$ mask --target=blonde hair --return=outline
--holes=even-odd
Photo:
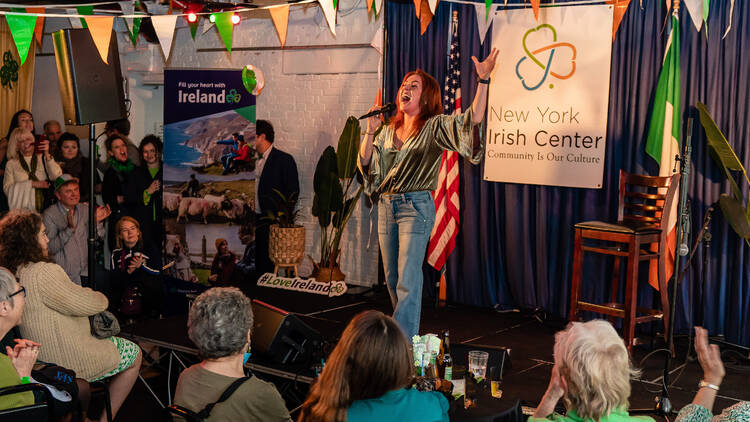
[[[140,225],[138,221],[134,218],[129,216],[123,216],[117,221],[116,226],[116,248],[124,248],[125,246],[124,242],[121,235],[122,225],[127,222],[133,223],[138,231],[138,238],[137,245],[140,245],[142,242],[142,233],[140,229]]]
[[[8,160],[18,158],[19,155],[18,146],[22,138],[28,135],[33,138],[34,135],[29,131],[20,127],[13,130],[10,135],[7,149],[7,153],[6,153]]]
[[[626,410],[629,405],[628,401],[631,391],[630,379],[639,375],[639,371],[635,370],[631,365],[625,344],[609,322],[602,320],[593,320],[585,323],[573,322],[563,331],[557,333],[555,337],[554,360],[567,384],[567,391],[564,399],[567,409],[573,409],[583,420],[591,418],[596,421],[608,416],[612,410],[620,408]]]

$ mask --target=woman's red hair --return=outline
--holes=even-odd
[[[422,92],[419,101],[420,113],[417,118],[416,127],[413,129],[415,134],[422,128],[426,121],[431,117],[442,113],[442,107],[440,87],[435,79],[431,75],[420,69],[407,73],[402,81],[402,85],[410,77],[414,75],[419,76],[422,82]],[[393,118],[390,123],[395,131],[404,124],[404,114],[400,107],[400,103],[397,97],[396,101],[397,107],[397,113]],[[399,93],[401,88],[399,86]]]

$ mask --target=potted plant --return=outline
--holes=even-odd
[[[304,257],[305,247],[305,227],[295,223],[299,215],[299,209],[296,208],[297,202],[297,193],[291,194],[288,198],[281,192],[274,189],[276,196],[274,199],[277,206],[277,212],[269,211],[265,219],[270,221],[269,234],[269,257],[276,266],[294,266],[296,271],[296,266],[301,262]]]
[[[361,195],[363,188],[361,176],[357,169],[357,163],[360,141],[360,126],[358,120],[350,115],[340,136],[336,151],[332,146],[328,146],[323,152],[317,164],[314,176],[314,195],[312,209],[312,213],[317,219],[321,229],[321,249],[320,260],[316,263],[312,258],[314,269],[311,276],[322,282],[340,281],[345,279],[345,275],[340,271],[338,259],[340,255],[340,241],[346,225]],[[355,175],[359,180],[355,181]]]

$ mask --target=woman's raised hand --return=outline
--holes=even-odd
[[[704,380],[709,383],[718,386],[720,385],[725,374],[725,371],[719,348],[716,344],[709,345],[708,340],[708,335],[707,330],[701,327],[695,327],[695,347],[698,357],[699,362],[704,374]]]
[[[367,125],[365,129],[366,133],[372,134],[375,132],[381,121],[379,115],[371,116],[371,117],[367,118]],[[374,104],[368,111],[368,113],[378,110],[382,107]]]
[[[493,48],[489,55],[481,62],[474,56],[471,57],[475,65],[476,72],[480,79],[485,79],[489,78],[491,74],[494,69],[499,51],[495,48]]]

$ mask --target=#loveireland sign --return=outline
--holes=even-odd
[[[601,188],[605,154],[611,56],[612,5],[549,7],[541,9],[538,22],[527,9],[496,12],[494,17],[492,45],[502,52],[489,88],[484,177],[486,181],[573,187]]]

